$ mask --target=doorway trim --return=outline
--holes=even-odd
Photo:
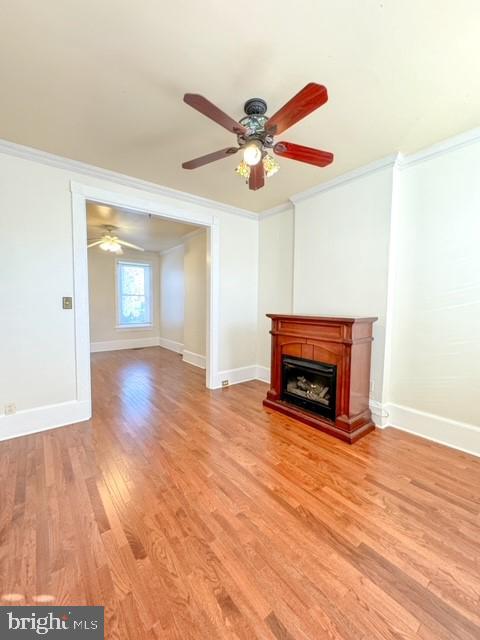
[[[73,273],[74,281],[74,310],[77,401],[89,402],[91,416],[90,344],[87,239],[87,201],[92,201],[102,204],[130,209],[136,212],[156,215],[174,221],[199,225],[207,230],[207,329],[206,352],[206,386],[211,389],[215,388],[218,377],[219,327],[219,272],[220,250],[219,225],[217,217],[203,211],[193,211],[172,204],[170,197],[162,203],[162,197],[150,200],[132,195],[71,181],[70,186],[72,201]],[[195,209],[195,205],[191,204],[191,209]]]

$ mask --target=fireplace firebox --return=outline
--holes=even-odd
[[[331,420],[335,420],[336,382],[336,366],[298,357],[282,356],[282,400],[286,401],[301,407],[306,410]]]

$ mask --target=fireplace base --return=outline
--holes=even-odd
[[[356,416],[352,424],[348,418],[340,416],[334,422],[307,411],[301,409],[281,400],[272,400],[267,397],[263,401],[263,405],[268,408],[275,410],[340,439],[350,444],[352,444],[375,428],[374,424],[370,418],[370,410],[363,415]],[[340,426],[336,426],[338,421]]]

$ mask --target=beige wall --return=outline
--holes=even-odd
[[[184,299],[185,295],[184,278],[184,246],[178,246],[166,252],[160,256],[160,320],[159,335],[165,341],[176,342],[179,350],[183,349],[184,335]]]
[[[203,356],[206,356],[206,340],[207,322],[206,318],[207,306],[207,281],[206,244],[206,232],[202,231],[187,238],[184,244],[184,330],[183,335],[184,351]]]
[[[100,250],[97,246],[88,250],[89,292],[90,330],[91,344],[106,342],[117,342],[155,337],[159,337],[159,256],[154,253],[123,250],[124,254],[119,259],[114,254]],[[117,328],[116,287],[116,263],[118,259],[147,263],[152,266],[152,314],[153,324],[151,328],[137,328],[131,329]]]
[[[125,251],[121,259],[144,262],[152,265],[152,300],[153,324],[151,328],[124,329],[117,327],[116,290],[116,256],[95,248],[89,249],[89,280],[90,330],[92,350],[114,348],[131,347],[133,340],[161,339],[161,343],[166,346],[204,356],[206,355],[207,307],[207,260],[206,232],[202,231],[184,239],[185,243],[162,254],[145,252]]]

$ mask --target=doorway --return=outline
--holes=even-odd
[[[140,214],[160,217],[168,221],[193,225],[206,230],[206,252],[207,256],[206,277],[206,294],[207,302],[205,348],[205,379],[206,387],[212,389],[218,387],[219,295],[219,233],[218,220],[200,205],[192,203],[192,211],[186,211],[171,203],[172,199],[165,196],[149,201],[127,194],[112,192],[72,182],[71,186],[72,198],[72,221],[73,229],[75,336],[77,399],[91,403],[90,358],[90,338],[87,239],[87,204],[92,201],[98,206],[110,207],[126,210]]]

